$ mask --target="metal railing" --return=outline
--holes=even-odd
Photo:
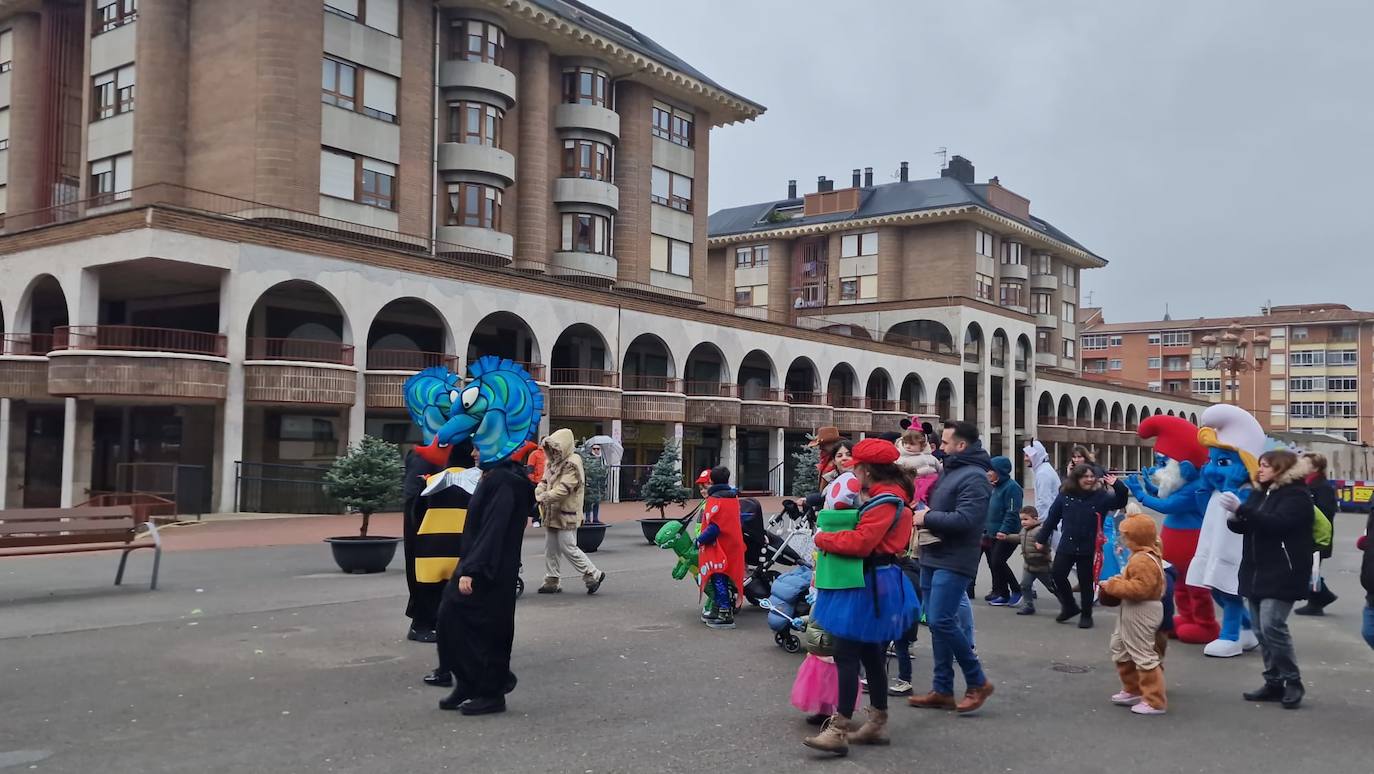
[[[236,465],[236,488],[235,511],[242,512],[282,513],[343,513],[343,507],[325,493],[323,482],[327,468],[309,466],[238,461]]]
[[[0,350],[0,354],[34,356],[45,356],[53,349],[53,333],[9,333],[3,335],[3,346]]]
[[[416,371],[430,367],[441,366],[453,371],[458,371],[460,360],[457,355],[413,350],[381,349],[369,349],[366,354],[366,369],[373,370]]]
[[[174,463],[144,462],[140,463],[116,463],[116,495],[149,495],[172,503],[176,513],[199,515],[210,511],[210,481],[206,466]]]
[[[554,385],[568,385],[589,386],[609,388],[618,388],[620,376],[618,372],[595,369],[567,368],[552,368],[550,383]]]
[[[786,402],[792,405],[826,405],[821,395],[815,392],[805,391],[786,391]]]
[[[897,401],[888,399],[880,399],[868,398],[868,407],[875,412],[894,412],[898,410],[897,405]]]
[[[685,395],[696,397],[708,397],[731,398],[738,397],[737,385],[729,383],[708,381],[685,381],[684,386]]]
[[[354,365],[354,346],[337,342],[302,339],[250,337],[247,342],[247,360],[280,360],[314,362],[347,365]]]
[[[216,333],[178,329],[121,325],[85,325],[81,326],[60,326],[54,329],[52,346],[54,350],[73,349],[149,351],[205,355],[223,357],[227,356],[227,337]]]
[[[833,395],[835,396],[827,396],[831,406],[835,408],[852,409],[863,409],[867,408],[867,401],[865,397],[861,396],[851,396]]]
[[[628,391],[636,391],[670,393],[680,394],[683,390],[681,380],[673,377],[641,374],[624,374],[622,378],[623,388]]]
[[[747,384],[740,389],[740,396],[742,400],[749,401],[774,402],[781,403],[787,401],[784,391],[776,388],[763,388]]]

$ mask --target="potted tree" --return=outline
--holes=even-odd
[[[648,479],[641,490],[646,510],[658,509],[659,516],[640,519],[641,526],[647,539],[651,542],[663,524],[677,520],[666,518],[666,506],[673,504],[684,505],[692,490],[682,484],[682,478],[679,447],[676,439],[670,438],[665,441],[663,450],[651,471]]]
[[[794,463],[791,493],[793,497],[804,497],[820,490],[821,486],[818,467],[819,463],[819,448],[811,446],[804,446],[801,450],[792,454]]]
[[[325,492],[362,517],[359,534],[355,536],[337,536],[324,539],[330,544],[334,558],[340,569],[347,573],[373,573],[385,571],[394,556],[399,537],[368,535],[369,520],[372,514],[395,503],[400,496],[405,469],[398,449],[395,445],[375,437],[364,436],[358,444],[349,446],[344,455],[335,460],[324,476]]]

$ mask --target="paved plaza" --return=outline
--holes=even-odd
[[[405,641],[405,586],[399,558],[382,576],[342,576],[314,533],[338,525],[301,519],[248,521],[172,528],[158,592],[145,589],[149,556],[134,555],[129,586],[110,587],[117,554],[0,560],[0,771],[111,772],[674,772],[788,771],[1113,772],[1368,772],[1374,713],[1374,656],[1359,638],[1358,555],[1350,545],[1362,517],[1347,515],[1338,520],[1337,555],[1328,574],[1340,598],[1324,619],[1293,619],[1309,700],[1296,712],[1242,702],[1239,693],[1260,685],[1258,654],[1227,661],[1205,660],[1196,647],[1174,645],[1168,661],[1170,715],[1138,718],[1106,702],[1117,686],[1106,652],[1112,617],[1104,612],[1093,632],[1055,625],[1049,602],[1031,620],[981,605],[976,609],[977,645],[998,691],[982,712],[969,718],[894,705],[891,748],[855,748],[845,761],[820,760],[799,744],[807,729],[787,698],[799,658],[776,647],[760,610],[745,611],[735,632],[707,631],[696,620],[696,591],[668,576],[668,556],[645,543],[634,523],[615,525],[595,559],[610,575],[600,594],[534,595],[542,564],[542,532],[527,533],[524,576],[531,589],[519,602],[514,668],[521,681],[506,715],[468,718],[435,709],[442,692],[418,680],[434,663],[433,647]],[[922,632],[916,669],[918,688],[929,680],[929,633]]]

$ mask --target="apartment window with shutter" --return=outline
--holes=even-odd
[[[692,194],[692,178],[677,174],[658,167],[653,167],[651,173],[651,200],[656,203],[686,212],[691,212]]]
[[[562,102],[569,104],[579,104],[609,107],[608,75],[603,71],[586,67],[564,68],[562,79]]]
[[[505,44],[504,31],[496,25],[483,21],[463,19],[451,21],[449,52],[450,58],[459,60],[485,62],[499,66],[503,64]]]
[[[878,232],[863,232],[865,233],[846,234],[841,237],[841,257],[845,258],[874,255],[878,253]]]
[[[605,144],[588,140],[565,140],[562,167],[562,176],[567,177],[590,179],[609,182],[612,175],[612,166],[611,147]]]
[[[356,67],[348,63],[325,56],[322,60],[322,102],[350,110],[355,110],[356,80]]]
[[[1062,268],[1062,281],[1065,286],[1072,287],[1076,286],[1078,271],[1076,267],[1065,265]]]
[[[694,116],[690,112],[657,101],[652,104],[651,123],[653,135],[688,148],[693,146],[693,128]]]
[[[94,11],[95,15],[93,29],[95,34],[106,32],[137,20],[137,0],[96,0]]]
[[[459,101],[449,104],[448,134],[447,141],[452,143],[475,144],[497,147],[501,146],[502,128],[505,116],[504,111],[494,106],[476,102]]]
[[[989,301],[993,300],[993,277],[976,272],[975,277],[977,298]]]
[[[362,114],[391,123],[397,123],[397,99],[398,79],[373,70],[363,70]]]
[[[690,276],[691,244],[655,234],[651,238],[651,269],[679,276],[686,277]]]
[[[1062,344],[1063,357],[1067,359],[1074,359],[1076,355],[1076,345],[1074,339],[1063,339]]]
[[[321,194],[394,211],[396,203],[396,165],[386,162],[322,147],[320,159],[320,190]]]
[[[99,120],[132,111],[134,107],[135,69],[132,64],[116,69],[92,76],[92,120]]]
[[[561,250],[565,251],[590,253],[606,255],[612,254],[611,219],[605,216],[582,213],[564,213],[561,218],[562,228]]]
[[[1061,315],[1062,322],[1071,324],[1076,322],[1076,308],[1074,304],[1067,302],[1062,302]]]
[[[991,257],[994,255],[994,235],[988,232],[979,229],[976,233],[976,251],[979,256]]]
[[[1050,254],[1042,253],[1034,253],[1032,257],[1031,272],[1036,275],[1043,275],[1047,276],[1053,274],[1052,257]]]
[[[1046,293],[1032,292],[1030,296],[1031,302],[1031,310],[1032,314],[1048,315],[1052,314],[1052,294]]]
[[[1018,282],[1003,282],[1000,286],[1000,301],[1002,306],[1007,307],[1020,307],[1024,305],[1024,288],[1022,284]]]
[[[357,22],[394,36],[399,36],[399,0],[324,0],[324,11]]]
[[[8,107],[0,109],[0,150],[8,149],[9,143],[10,111]]]
[[[12,68],[12,56],[13,36],[10,30],[0,31],[0,74],[10,72]]]
[[[390,210],[395,208],[394,194],[395,190],[396,167],[392,164],[372,159],[361,158],[360,192],[359,203]]]
[[[736,248],[735,256],[736,262],[736,268],[750,268],[767,266],[769,259],[769,245],[763,244]]]
[[[132,185],[132,154],[124,154],[92,161],[89,165],[89,176],[88,195],[93,206],[105,205],[121,199],[127,199]]]
[[[1049,352],[1050,348],[1050,331],[1038,330],[1036,334],[1036,342],[1035,346],[1037,352]]]
[[[475,183],[450,183],[446,186],[448,203],[446,215],[446,225],[499,229],[501,224],[501,210],[503,199],[503,192],[498,188]]]
[[[1003,245],[1002,264],[1024,265],[1023,250],[1023,246],[1020,242],[1006,241]]]

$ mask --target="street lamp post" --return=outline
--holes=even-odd
[[[1260,332],[1251,339],[1245,337],[1243,328],[1234,321],[1219,338],[1211,333],[1201,338],[1202,357],[1207,369],[1218,369],[1222,372],[1221,401],[1236,404],[1240,402],[1238,375],[1245,371],[1256,371],[1256,377],[1269,356],[1269,337]],[[1234,391],[1227,388],[1234,380],[1235,384]],[[1234,401],[1230,396],[1234,393]]]

